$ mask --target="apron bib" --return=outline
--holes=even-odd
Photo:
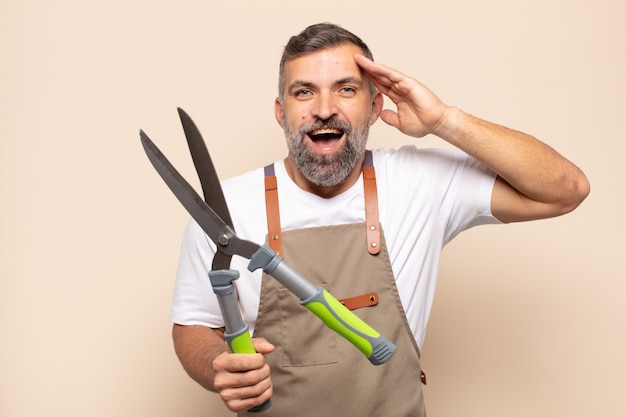
[[[410,330],[398,293],[382,230],[377,226],[376,254],[369,253],[363,241],[369,241],[366,230],[372,230],[369,224],[361,223],[309,228],[280,232],[283,255],[291,267],[317,286],[322,286],[338,299],[345,299],[346,304],[353,312],[395,344],[398,349],[386,363],[375,366],[354,346],[329,328],[318,318],[301,305],[298,299],[272,277],[263,274],[259,309],[253,337],[265,337],[277,347],[266,359],[270,366],[274,392],[271,408],[263,413],[263,417],[368,417],[425,417],[419,350]],[[239,416],[259,415],[243,412]],[[267,240],[273,240],[271,231]]]

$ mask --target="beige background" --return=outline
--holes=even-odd
[[[172,350],[168,310],[180,242],[187,215],[150,166],[139,143],[138,130],[144,128],[188,178],[194,176],[175,108],[184,107],[200,126],[224,178],[284,156],[283,136],[272,114],[279,55],[288,37],[311,23],[327,20],[343,25],[365,38],[378,60],[419,78],[443,99],[478,116],[535,134],[581,166],[592,181],[592,195],[574,214],[537,223],[472,229],[445,249],[436,302],[422,359],[430,381],[425,390],[430,416],[533,417],[625,416],[626,336],[624,218],[626,76],[626,2],[605,0],[452,1],[271,1],[0,1],[0,330],[0,415],[9,417],[54,416],[230,416],[216,396],[202,390],[184,374]],[[411,142],[380,122],[373,130],[372,147],[388,147]],[[427,138],[423,146],[443,146],[435,139]]]

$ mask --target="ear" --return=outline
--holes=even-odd
[[[279,97],[275,98],[274,107],[275,116],[276,120],[281,127],[285,127],[283,125],[283,107]]]
[[[378,119],[382,111],[384,102],[384,97],[381,92],[377,91],[376,92],[372,101],[372,111],[369,124],[373,125]]]

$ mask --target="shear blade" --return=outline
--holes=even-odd
[[[142,144],[147,155],[152,164],[163,180],[192,217],[209,237],[217,246],[218,250],[225,255],[239,255],[249,259],[258,249],[259,245],[239,238],[235,235],[231,227],[223,221],[220,217],[198,194],[174,167],[146,134],[141,129],[140,134]]]

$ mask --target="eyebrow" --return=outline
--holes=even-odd
[[[359,86],[363,86],[363,79],[358,77],[349,76],[344,78],[337,80],[332,85],[337,86],[347,84],[354,84]],[[315,83],[308,81],[300,80],[296,80],[290,84],[287,90],[291,92],[294,88],[303,87],[310,88],[315,87]]]
[[[339,80],[335,83],[336,85],[347,84],[354,84],[361,85],[363,84],[363,80],[364,79],[356,77],[350,76]]]
[[[303,87],[313,87],[314,85],[314,83],[306,81],[300,80],[296,80],[289,85],[288,90],[289,91],[293,90],[294,88]]]

